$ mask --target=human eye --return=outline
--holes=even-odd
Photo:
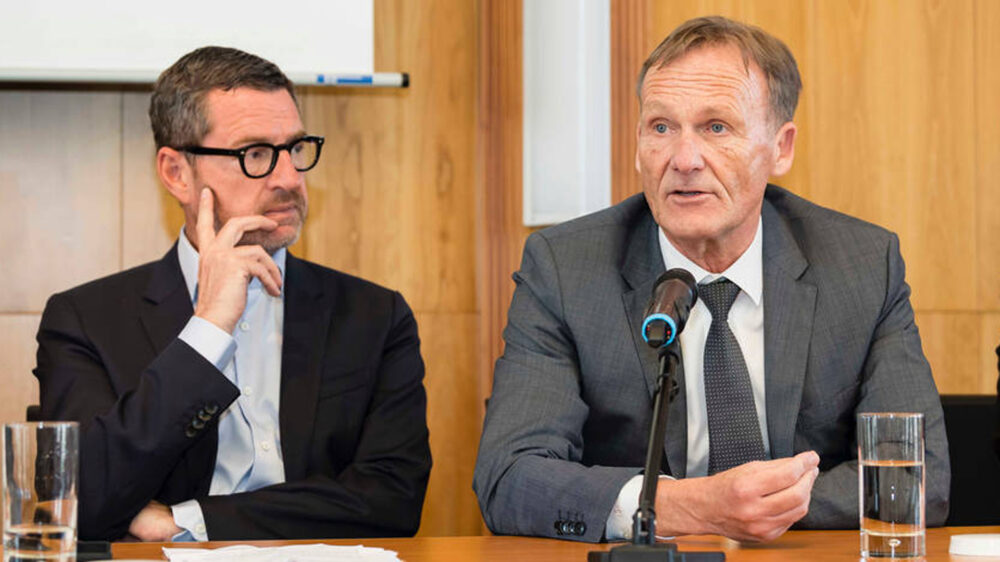
[[[667,124],[662,122],[654,123],[652,127],[655,132],[659,134],[664,134],[668,132],[669,128]]]
[[[267,145],[252,145],[246,149],[245,156],[244,155],[245,160],[256,162],[261,161],[270,161],[272,148]]]
[[[728,128],[722,123],[714,122],[709,125],[709,131],[714,134],[722,134],[728,131]]]

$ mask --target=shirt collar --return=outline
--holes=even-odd
[[[178,257],[181,269],[192,303],[197,303],[197,287],[199,268],[199,256],[198,252],[189,241],[182,226],[178,241]],[[284,283],[286,255],[288,251],[284,248],[280,248],[271,256],[278,268]],[[259,279],[255,278],[251,282],[249,289],[253,290],[262,289]]]
[[[699,284],[713,281],[721,277],[725,277],[734,283],[745,293],[749,296],[755,306],[759,306],[761,302],[763,286],[762,277],[762,219],[759,218],[755,235],[751,244],[737,260],[728,268],[720,274],[713,274],[703,269],[681,253],[666,237],[662,228],[658,228],[658,238],[665,269],[680,268],[688,270]]]

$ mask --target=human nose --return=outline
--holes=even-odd
[[[682,133],[677,140],[674,153],[671,164],[674,170],[681,173],[688,173],[700,170],[704,167],[704,162],[702,154],[702,150],[698,140],[687,133]]]
[[[290,151],[286,150],[279,150],[275,166],[271,173],[268,177],[273,187],[287,189],[301,188],[304,184],[304,173],[295,169],[292,159]]]

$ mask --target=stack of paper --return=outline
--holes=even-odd
[[[179,548],[163,548],[164,555],[172,562],[213,562],[227,560],[237,560],[241,562],[338,562],[342,561],[385,562],[399,562],[396,552],[379,548],[365,547],[360,545],[350,546],[338,546],[322,544],[308,544],[273,547],[258,547],[242,545],[213,549]]]

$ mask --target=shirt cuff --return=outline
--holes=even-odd
[[[224,371],[226,366],[232,361],[237,347],[235,339],[229,334],[209,321],[196,316],[192,316],[178,337],[215,366],[220,372]]]
[[[624,484],[614,505],[607,519],[605,531],[605,538],[610,541],[617,540],[631,540],[633,536],[633,517],[639,505],[639,498],[642,487],[643,475],[639,474],[633,477]],[[673,480],[671,476],[660,475],[659,480],[669,479]],[[657,538],[671,538],[657,535]]]
[[[175,524],[184,530],[173,537],[171,541],[184,542],[200,541],[203,542],[208,540],[207,529],[204,522],[204,517],[200,505],[197,501],[193,499],[171,506],[171,509]]]

